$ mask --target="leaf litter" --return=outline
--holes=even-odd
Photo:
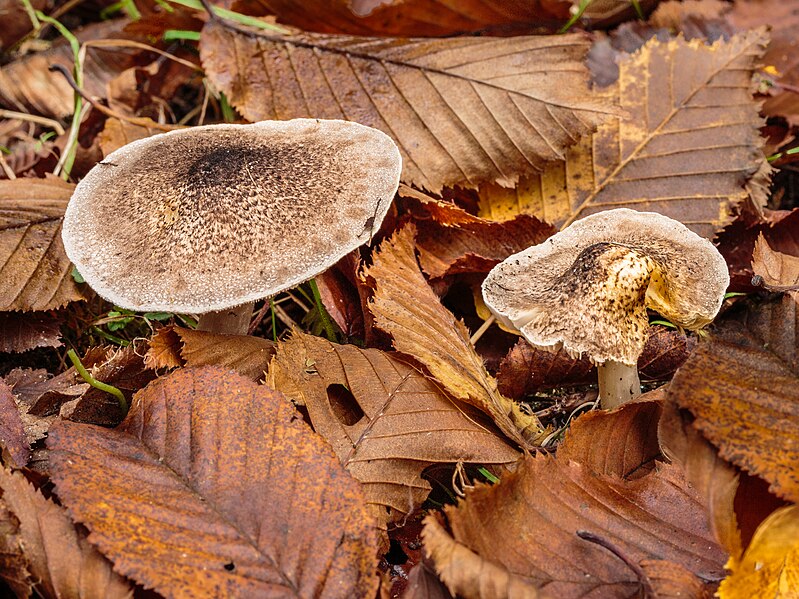
[[[159,596],[448,597],[760,596],[793,597],[797,586],[796,533],[799,469],[795,448],[798,214],[793,170],[796,114],[793,28],[796,4],[760,0],[661,2],[467,2],[339,0],[236,2],[223,17],[183,5],[136,0],[109,20],[61,2],[33,5],[62,19],[83,44],[80,129],[69,129],[77,98],[65,77],[45,71],[52,61],[71,71],[75,61],[70,45],[15,19],[0,72],[0,208],[0,592],[20,596]],[[381,231],[315,280],[257,305],[248,335],[226,336],[195,330],[192,315],[130,313],[97,297],[68,262],[60,238],[61,220],[73,187],[104,156],[127,143],[171,129],[216,122],[296,117],[343,118],[378,127],[395,139],[404,158],[402,186]],[[535,349],[512,332],[487,322],[479,284],[492,266],[585,215],[620,205],[664,213],[716,242],[731,269],[731,294],[710,330],[687,334],[652,314],[649,342],[638,365],[646,394],[612,412],[596,411],[591,362]],[[120,390],[133,406],[125,417],[114,397],[90,385],[65,358],[74,347],[91,377]],[[247,29],[250,17],[284,25],[284,33]]]

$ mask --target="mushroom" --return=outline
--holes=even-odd
[[[514,254],[491,270],[482,286],[485,303],[501,323],[516,329],[535,347],[552,351],[562,348],[571,356],[586,354],[597,365],[601,406],[610,409],[641,394],[637,363],[648,336],[648,307],[680,327],[696,330],[711,322],[720,308],[730,279],[725,261],[713,245],[678,222],[661,214],[623,209],[615,209],[594,214],[576,222],[543,243]]]
[[[371,239],[387,213],[399,183],[402,157],[390,137],[375,129],[342,120],[297,119],[241,125],[209,125],[178,130],[135,141],[106,156],[77,186],[65,212],[62,236],[66,253],[88,284],[102,297],[121,307],[137,311],[164,311],[199,315],[199,329],[223,333],[246,333],[254,301],[298,285],[325,270],[346,254]]]

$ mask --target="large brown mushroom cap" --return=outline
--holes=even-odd
[[[714,246],[678,222],[659,214],[617,209],[595,214],[578,221],[540,244],[511,256],[492,270],[483,283],[483,295],[487,305],[500,321],[519,330],[533,346],[553,350],[562,347],[572,355],[587,354],[595,364],[610,361],[633,365],[642,351],[648,335],[647,307],[654,309],[675,324],[690,329],[700,328],[712,320],[720,308],[729,280],[726,263]]]
[[[78,185],[66,211],[62,234],[67,255],[97,293],[115,304],[132,310],[201,313],[225,309],[278,293],[311,278],[372,237],[387,212],[399,182],[401,156],[394,142],[380,131],[351,122],[331,120],[300,119],[288,121],[269,121],[246,125],[211,125],[170,132],[134,142],[105,157]]]

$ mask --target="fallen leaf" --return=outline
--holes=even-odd
[[[17,468],[21,468],[26,465],[30,456],[30,447],[25,433],[25,429],[12,393],[11,387],[0,378],[0,449],[2,449],[4,463],[12,465]],[[5,456],[10,457],[8,461]]]
[[[795,407],[799,399],[799,356],[796,332],[799,328],[799,319],[796,302],[786,297],[781,300],[766,303],[716,331],[710,343],[702,343],[676,374],[668,389],[669,398],[690,411],[696,418],[693,424],[712,443],[718,447],[721,457],[768,481],[772,492],[791,501],[799,501],[799,416]]]
[[[0,352],[7,352],[18,353],[41,347],[58,347],[62,345],[60,327],[63,321],[59,317],[46,313],[30,313],[24,314],[17,312],[0,312]]]
[[[395,349],[419,360],[444,387],[453,396],[477,407],[489,415],[503,432],[522,447],[527,447],[541,435],[542,428],[536,417],[523,411],[520,405],[498,393],[496,380],[488,373],[470,341],[468,330],[440,302],[422,275],[414,254],[415,227],[408,225],[383,242],[375,255],[373,265],[364,270],[363,277],[371,277],[376,281],[375,294],[369,305],[377,326],[392,335]]]
[[[756,275],[761,277],[766,288],[772,291],[787,291],[799,303],[799,255],[791,255],[775,251],[770,247],[762,232],[756,241],[753,253],[752,269]]]
[[[3,20],[3,30],[0,36],[0,50],[4,51],[8,49],[32,30],[32,24],[30,18],[25,10],[19,10],[20,7],[15,0],[0,0],[0,14]],[[35,10],[45,10],[47,7],[47,0],[31,0],[30,6]]]
[[[662,560],[642,560],[640,566],[657,599],[683,599],[687,598],[706,599],[711,599],[711,592],[700,578],[681,565]]]
[[[571,357],[561,349],[556,352],[549,352],[535,348],[521,338],[502,360],[497,376],[499,390],[508,397],[519,400],[542,389],[574,385],[595,384],[597,380],[596,369],[586,357],[578,359]],[[650,333],[643,351],[638,360],[638,367],[641,378],[647,381],[659,381],[669,379],[688,357],[696,345],[696,337],[662,326],[650,326]]]
[[[796,31],[799,26],[799,8],[794,3],[777,0],[739,0],[733,4],[728,17],[729,21],[741,30],[753,29],[767,25],[770,30],[771,43],[761,61],[762,65],[772,66],[779,74],[775,81],[776,85],[769,90],[771,95],[763,104],[762,111],[766,116],[781,116],[794,126],[799,124],[799,100],[797,100],[796,87],[799,83],[799,63],[797,59],[798,43],[796,37]]]
[[[737,470],[718,456],[718,452],[691,424],[692,419],[683,411],[678,410],[676,404],[667,400],[663,405],[663,412],[658,425],[658,439],[662,450],[668,459],[681,467],[687,479],[702,499],[706,507],[709,524],[716,540],[734,560],[740,558],[742,551],[742,542],[737,520],[734,503],[736,493],[739,487],[739,476]]]
[[[491,587],[510,579],[522,589],[532,587],[555,597],[634,596],[640,587],[639,578],[621,559],[606,549],[579,538],[576,531],[587,531],[600,538],[633,564],[655,559],[673,562],[704,581],[719,580],[723,574],[724,553],[714,541],[705,521],[704,508],[677,467],[664,464],[648,475],[631,481],[592,472],[590,468],[570,460],[539,455],[524,458],[516,471],[503,475],[500,482],[492,486],[479,484],[466,492],[466,500],[445,508],[455,546],[448,549],[433,539],[426,526],[424,536],[427,554],[443,551],[443,560],[435,559],[440,576],[448,570],[454,575],[467,576],[466,588]],[[480,556],[467,568],[461,568],[455,548]],[[436,516],[429,516],[426,525],[432,522]]]
[[[19,522],[14,515],[10,513],[0,497],[0,581],[4,582],[16,597],[30,597],[33,590],[31,577],[19,538]]]
[[[731,4],[722,0],[669,0],[665,2],[660,2],[651,15],[648,23],[656,28],[665,28],[682,33],[689,39],[696,37],[689,29],[693,26],[700,26],[702,21],[721,21],[725,13],[731,9]]]
[[[461,0],[455,5],[443,0],[316,0],[312,2],[295,0],[261,0],[278,18],[279,22],[290,24],[305,30],[318,32],[405,36],[443,36],[510,26],[561,25],[568,17],[569,1],[562,0]]]
[[[592,0],[585,8],[582,14],[581,19],[593,28],[597,28],[608,27],[628,19],[633,18],[637,15],[639,10],[643,12],[649,12],[653,7],[657,5],[658,0],[638,0],[636,3],[629,0]],[[582,0],[573,0],[573,6],[579,7]]]
[[[749,599],[753,597],[771,597],[777,599],[791,599],[796,597],[799,586],[799,506],[793,505],[776,510],[760,525],[740,561],[731,560],[726,567],[732,572],[721,584],[716,596],[722,599]]]
[[[128,582],[113,571],[111,563],[106,559],[78,532],[62,507],[47,499],[27,481],[22,474],[0,469],[0,502],[20,522],[17,536],[29,573],[30,580],[39,595],[47,598],[76,597],[120,598],[133,596],[133,590]]]
[[[131,142],[165,132],[164,125],[157,124],[149,119],[140,119],[141,124],[137,124],[115,118],[108,118],[103,129],[98,135],[98,141],[104,157],[105,156]],[[177,129],[181,128],[179,125],[170,126],[171,129]],[[153,124],[143,124],[149,121]]]
[[[366,307],[361,294],[364,286],[357,275],[361,265],[359,254],[355,251],[345,256],[335,265],[314,278],[325,308],[347,338],[365,339],[367,334],[365,325]]]
[[[542,172],[545,162],[562,158],[565,150],[576,138],[592,130],[603,115],[614,110],[589,92],[583,58],[589,44],[581,35],[515,37],[511,38],[463,37],[444,39],[380,39],[306,34],[292,37],[242,35],[212,22],[204,27],[200,44],[202,62],[208,78],[249,121],[303,117],[349,119],[380,129],[395,139],[403,156],[403,181],[438,193],[445,186],[475,187],[489,181],[512,186],[520,176]]]
[[[90,540],[115,563],[116,570],[166,596],[217,597],[221,595],[252,596],[282,594],[325,597],[373,596],[378,582],[373,573],[376,533],[357,482],[350,478],[328,446],[304,424],[282,395],[221,368],[181,369],[155,381],[137,395],[127,419],[115,430],[61,421],[51,428],[48,442],[53,479],[59,497],[75,518],[90,529]]]
[[[382,527],[401,518],[423,503],[432,487],[422,477],[422,471],[431,464],[465,462],[484,464],[505,464],[517,460],[518,453],[490,429],[476,421],[464,408],[453,403],[437,384],[398,356],[373,349],[360,349],[351,345],[337,345],[321,338],[295,332],[289,341],[280,343],[270,369],[270,385],[307,408],[314,430],[328,441],[345,468],[364,485],[364,492],[373,514]]]
[[[405,591],[401,596],[402,599],[453,599],[445,585],[440,581],[436,575],[432,565],[428,564],[428,560],[424,560],[413,567],[408,574]]]
[[[169,325],[161,329],[154,335],[144,362],[152,368],[174,367],[181,366],[196,367],[208,365],[218,366],[231,369],[254,381],[262,380],[275,350],[275,343],[269,340],[248,335],[224,335]]]
[[[494,185],[481,188],[480,216],[504,221],[520,213],[529,213],[561,228],[582,217],[601,210],[620,207],[659,212],[680,221],[699,234],[710,237],[728,221],[734,207],[753,194],[759,203],[765,201],[764,189],[770,170],[762,154],[757,105],[750,95],[750,80],[768,39],[763,31],[752,31],[707,46],[700,40],[673,39],[663,43],[653,38],[636,53],[621,60],[619,82],[605,92],[617,99],[628,116],[608,119],[593,136],[586,136],[567,152],[566,162],[554,164],[540,176],[521,180],[516,189],[504,189]]]
[[[512,254],[541,243],[556,232],[554,228],[528,215],[520,215],[510,221],[497,222],[476,217],[450,202],[444,202],[431,197],[421,200],[422,192],[402,190],[401,194],[415,204],[419,261],[425,273],[434,278],[450,275],[474,272],[485,273]]]
[[[64,251],[61,239],[61,225],[65,208],[75,186],[51,176],[46,179],[20,179],[0,182],[0,278],[3,282],[0,292],[0,311],[23,310],[48,310],[60,307],[71,301],[85,299],[82,292],[71,276],[72,266]]]

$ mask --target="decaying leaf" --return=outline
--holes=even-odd
[[[121,598],[132,597],[133,593],[131,586],[126,580],[112,570],[112,564],[99,553],[75,528],[64,509],[46,498],[29,483],[21,473],[12,473],[5,469],[0,469],[0,502],[19,522],[17,541],[22,549],[29,574],[29,580],[39,595],[48,598],[74,597]]]
[[[526,448],[540,436],[542,427],[535,416],[524,412],[518,404],[500,394],[495,379],[488,373],[470,341],[468,330],[445,308],[424,279],[416,260],[414,252],[415,227],[408,225],[383,242],[375,256],[373,265],[364,271],[364,277],[372,277],[376,282],[375,294],[369,305],[379,327],[393,336],[394,348],[419,360],[450,394],[487,412],[504,434]]]
[[[60,327],[63,319],[48,313],[40,313],[0,312],[0,352],[12,352],[17,353],[40,347],[58,347],[62,345]]]
[[[161,125],[151,121],[152,125],[148,123],[149,119],[139,119],[140,124],[132,123],[128,121],[123,121],[117,118],[109,118],[106,121],[103,131],[99,133],[98,138],[99,144],[103,154],[105,156],[131,142],[165,132],[165,128],[177,129],[182,127],[176,125],[172,127]]]
[[[775,291],[787,291],[799,303],[799,255],[791,255],[776,251],[772,249],[761,232],[755,245],[753,256],[752,269],[756,275],[761,277],[766,288]]]
[[[586,531],[601,539],[634,564],[653,559],[670,561],[705,581],[719,580],[723,575],[724,553],[714,540],[706,524],[703,507],[677,467],[664,465],[648,475],[632,481],[597,474],[577,462],[544,456],[526,457],[515,472],[504,475],[494,486],[480,485],[466,492],[466,499],[457,506],[445,508],[454,541],[462,548],[480,557],[472,567],[468,585],[476,589],[481,584],[490,587],[503,576],[535,588],[555,597],[634,596],[640,585],[639,578],[625,563],[608,550],[579,538],[576,531]],[[448,549],[436,566],[439,572],[456,569],[454,549]],[[436,552],[426,527],[424,536],[427,554]],[[485,581],[479,573],[486,569]]]
[[[261,380],[274,353],[275,343],[267,339],[246,335],[224,335],[169,325],[159,330],[153,337],[145,362],[150,368],[156,368],[184,366],[195,367],[210,365],[229,368],[254,381]]]
[[[53,478],[58,495],[76,519],[89,527],[91,541],[114,561],[116,570],[168,597],[196,597],[284,595],[329,597],[372,596],[378,583],[372,569],[377,537],[358,484],[346,473],[329,447],[309,430],[282,395],[230,371],[210,366],[197,369],[182,369],[155,381],[138,394],[124,423],[114,430],[62,421],[52,427],[48,441]]]
[[[591,129],[612,109],[589,92],[583,57],[588,48],[585,37],[577,35],[502,38],[466,37],[443,39],[389,39],[312,35],[285,37],[240,34],[212,22],[203,29],[200,48],[203,65],[210,80],[249,121],[300,117],[348,119],[380,129],[395,139],[403,156],[403,181],[436,192],[451,185],[474,187],[490,181],[513,186],[520,176],[542,172],[545,162],[562,158],[566,148]]]
[[[799,586],[799,506],[793,505],[788,507],[781,508],[772,513],[759,527],[740,561],[731,559],[727,566],[731,573],[721,584],[717,596],[721,599],[749,599],[753,597],[770,597],[776,599],[792,599],[796,597]]]
[[[711,343],[702,343],[677,373],[669,386],[668,396],[680,406],[689,410],[696,418],[693,424],[717,447],[723,458],[768,481],[772,492],[791,501],[799,501],[799,415],[795,407],[799,401],[799,346],[796,333],[799,328],[799,316],[796,302],[785,296],[781,301],[767,303],[745,314],[740,320],[730,322],[715,334]]]
[[[262,0],[281,21],[309,31],[336,33],[369,34],[403,36],[438,36],[460,34],[505,26],[560,25],[568,18],[569,0],[459,0],[457,4],[442,0]]]
[[[621,60],[619,81],[607,92],[617,99],[628,115],[607,120],[593,136],[587,136],[568,151],[565,162],[552,165],[541,176],[522,180],[514,191],[490,185],[481,190],[481,216],[503,221],[520,213],[529,213],[563,228],[576,219],[601,210],[620,207],[659,212],[680,221],[699,234],[709,237],[728,220],[733,208],[751,194],[763,202],[762,188],[770,171],[760,149],[762,143],[758,129],[762,122],[750,90],[751,77],[768,40],[763,30],[752,31],[707,46],[700,40],[673,39],[663,43],[654,38],[636,53]]]
[[[345,468],[364,485],[364,492],[377,520],[383,526],[409,513],[426,499],[431,487],[421,476],[423,470],[431,464],[464,462],[505,464],[515,461],[519,454],[493,431],[478,423],[464,408],[453,403],[436,383],[397,356],[374,349],[360,349],[352,345],[336,345],[324,339],[296,332],[289,341],[280,343],[269,373],[272,386],[307,408],[314,429],[330,443]]]
[[[24,311],[53,309],[83,298],[83,294],[71,276],[72,266],[64,251],[61,239],[61,225],[65,208],[74,186],[54,177],[43,179],[20,179],[0,182],[0,266],[0,280],[4,281],[0,289],[0,311],[20,310]]]
[[[18,468],[24,467],[30,457],[30,447],[25,432],[25,428],[21,418],[10,386],[0,378],[0,451],[3,455],[1,461]],[[10,460],[6,461],[7,456]]]
[[[641,560],[640,566],[646,577],[648,583],[657,599],[684,599],[688,598],[703,599],[711,599],[712,595],[709,589],[702,580],[683,566],[664,560]]]
[[[626,19],[635,17],[638,11],[649,11],[657,4],[659,0],[638,0],[638,2],[633,2],[629,0],[593,0],[586,6],[581,18],[593,27],[607,27]],[[573,5],[576,9],[581,4],[580,0],[573,0]]]
[[[4,582],[16,597],[30,597],[33,589],[27,564],[20,542],[19,529],[19,521],[13,514],[8,511],[7,507],[0,496],[0,581]]]

